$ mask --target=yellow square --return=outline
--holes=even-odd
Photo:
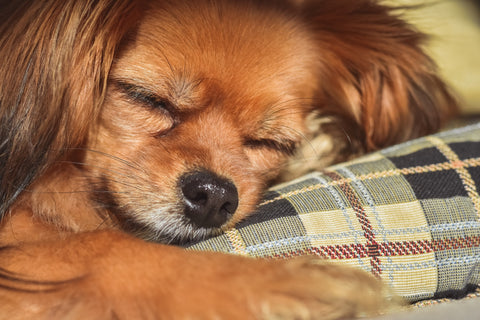
[[[390,257],[390,261],[386,262],[386,258],[382,258],[382,264],[384,267],[382,274],[382,279],[388,284],[393,287],[394,293],[400,296],[409,297],[419,296],[423,298],[428,298],[432,297],[438,286],[438,271],[435,264],[435,255],[433,251],[429,253],[403,256],[396,256]]]
[[[317,212],[301,214],[299,216],[306,230],[307,235],[311,237],[311,244],[315,247],[341,245],[346,244],[365,243],[365,240],[362,229],[353,209],[346,209],[344,213],[342,210],[337,210]]]
[[[401,241],[424,240],[432,240],[428,223],[420,203],[417,200],[412,202],[392,205],[377,206],[374,211],[370,207],[365,208],[366,213],[372,227],[375,232],[377,241],[380,242],[390,241],[395,242]]]

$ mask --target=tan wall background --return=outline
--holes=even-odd
[[[473,0],[386,0],[385,2],[396,5],[407,4],[428,4],[424,7],[406,11],[406,18],[413,23],[422,31],[432,35],[428,50],[439,66],[442,73],[458,94],[461,100],[463,113],[480,113],[480,3],[476,6]]]

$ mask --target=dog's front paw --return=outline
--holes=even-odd
[[[268,319],[272,318],[279,319],[348,319],[360,316],[377,314],[386,308],[390,302],[383,284],[364,271],[309,258],[302,258],[288,261],[268,261],[259,275],[254,275],[248,281],[252,282],[252,293],[248,303],[253,303],[255,313],[259,318]]]
[[[245,258],[231,255],[189,252],[185,255],[185,259],[170,276],[166,283],[160,284],[169,295],[162,295],[159,302],[162,306],[160,313],[167,318],[226,319],[343,319],[375,314],[384,309],[389,303],[384,287],[381,283],[366,272],[312,258],[303,258],[291,260],[269,260]]]

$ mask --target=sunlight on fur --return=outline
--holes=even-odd
[[[187,252],[172,245],[220,234],[251,214],[271,182],[280,181],[402,141],[436,131],[456,110],[456,101],[436,72],[436,66],[422,50],[425,37],[399,18],[394,10],[373,0],[297,1],[236,0],[156,1],[27,0],[20,2],[2,1],[0,16],[0,104],[1,136],[0,314],[7,319],[153,319],[214,318],[233,319],[258,318],[340,319],[380,313],[392,302],[378,281],[363,271],[305,260],[282,261],[258,260],[207,252]]]

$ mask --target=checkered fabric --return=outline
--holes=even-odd
[[[258,257],[286,258],[304,255],[315,255],[363,269],[384,280],[398,294],[410,301],[436,298],[460,296],[480,284],[480,123],[404,143],[361,158],[354,161],[331,167],[322,172],[316,172],[291,182],[274,187],[268,193],[255,214],[220,236],[191,245],[189,249],[218,251]]]

